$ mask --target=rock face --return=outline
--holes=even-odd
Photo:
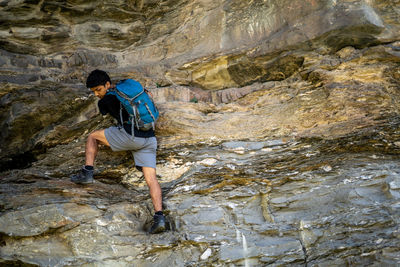
[[[145,234],[151,221],[152,207],[143,178],[131,166],[131,161],[122,154],[116,156],[107,150],[99,154],[99,168],[94,185],[78,186],[70,182],[66,176],[71,165],[81,163],[83,155],[73,159],[68,155],[62,155],[62,151],[71,151],[68,145],[54,148],[30,168],[3,174],[0,199],[2,212],[0,216],[1,248],[1,263],[11,265],[23,262],[40,266],[188,266],[229,266],[260,266],[271,265],[316,266],[320,265],[341,266],[350,262],[355,265],[397,265],[399,253],[399,169],[398,162],[399,145],[384,143],[388,136],[356,136],[330,141],[271,139],[267,141],[228,141],[216,146],[207,144],[163,150],[158,161],[159,178],[163,190],[165,211],[167,215],[169,231],[158,235]],[[111,159],[115,162],[116,157],[120,162],[111,167],[107,166]],[[83,146],[84,137],[78,143]]]
[[[288,88],[297,87],[287,98],[299,92],[298,88],[315,88],[329,98],[322,109],[312,109],[308,117],[322,116],[327,105],[338,102],[329,91],[345,86],[347,92],[364,91],[365,86],[356,82],[368,82],[370,90],[377,90],[377,101],[393,98],[394,108],[393,113],[397,112],[397,95],[392,93],[398,85],[398,42],[400,29],[396,1],[253,1],[246,3],[239,1],[133,1],[91,2],[23,1],[2,3],[0,34],[1,40],[0,81],[2,85],[2,133],[1,156],[3,162],[8,162],[23,152],[39,151],[48,146],[43,140],[55,126],[69,120],[66,125],[74,124],[89,116],[81,109],[88,104],[84,100],[87,93],[81,85],[89,71],[99,67],[110,72],[113,78],[134,77],[151,88],[162,86],[158,102],[186,101],[194,99],[215,103],[229,103],[254,91],[268,92],[272,87],[279,96],[283,84]],[[299,116],[285,113],[283,124],[279,117],[277,123],[268,121],[260,132],[278,131],[285,135],[292,130],[287,128],[287,123],[297,129]],[[322,118],[315,119],[307,118],[308,123],[301,123],[301,128],[318,124]],[[337,118],[333,115],[341,112],[342,107],[330,107],[327,116]],[[29,126],[20,126],[22,122],[33,116],[39,118]],[[355,67],[363,70],[353,78],[348,68]],[[353,120],[351,114],[341,115],[339,121]],[[54,95],[65,95],[45,101],[40,99],[43,93],[45,98]],[[60,114],[48,117],[49,110],[57,110]],[[360,115],[365,112],[356,109],[355,114]],[[340,72],[340,78],[336,78],[336,72]],[[297,104],[289,109],[299,108]]]
[[[346,265],[399,265],[399,170],[398,166],[400,122],[400,18],[398,1],[325,0],[279,1],[138,0],[130,1],[6,1],[0,2],[0,123],[1,127],[0,158],[0,265],[72,266],[217,266],[236,265],[253,266],[272,265],[339,266]],[[170,231],[154,237],[146,234],[152,215],[151,204],[143,178],[133,167],[129,153],[114,153],[103,147],[96,164],[95,184],[83,188],[70,183],[68,177],[84,163],[84,141],[90,131],[112,125],[112,119],[98,115],[95,98],[84,86],[87,74],[96,67],[108,71],[114,80],[131,77],[143,83],[152,93],[162,114],[156,126],[159,146],[157,167]]]

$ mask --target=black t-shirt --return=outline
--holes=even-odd
[[[106,94],[98,103],[99,111],[100,109],[101,114],[105,115],[108,113],[117,120],[118,124],[122,126],[122,123],[120,117],[120,111],[121,107],[120,102],[116,96],[110,94]],[[123,126],[126,132],[131,135],[131,133],[132,125],[125,122],[129,121],[129,115],[127,111],[122,106],[122,118],[124,122]],[[132,127],[134,128],[134,136],[139,137],[154,137],[155,133],[153,129],[152,129],[148,131],[141,131],[136,128],[137,127]]]

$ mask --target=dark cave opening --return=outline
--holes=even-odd
[[[12,156],[8,159],[1,162],[0,163],[0,172],[16,169],[24,169],[30,167],[34,161],[35,162],[37,160],[36,157],[32,151],[28,151],[21,154],[16,155]]]
[[[29,168],[36,160],[37,162],[37,156],[41,154],[46,153],[46,148],[41,145],[43,144],[37,144],[33,149],[19,154],[15,154],[6,158],[7,159],[2,159],[0,163],[0,172],[2,172],[17,169],[22,169]]]

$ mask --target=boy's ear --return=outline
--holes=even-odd
[[[105,86],[107,89],[111,87],[111,84],[108,80],[105,84]]]

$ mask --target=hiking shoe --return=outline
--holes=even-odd
[[[70,179],[73,182],[79,184],[86,184],[93,183],[93,174],[94,170],[87,170],[84,166],[79,173],[76,174],[71,176]]]
[[[155,234],[160,233],[164,231],[165,231],[166,227],[165,219],[164,215],[161,215],[155,214],[153,218],[153,224],[149,232],[151,234]]]

